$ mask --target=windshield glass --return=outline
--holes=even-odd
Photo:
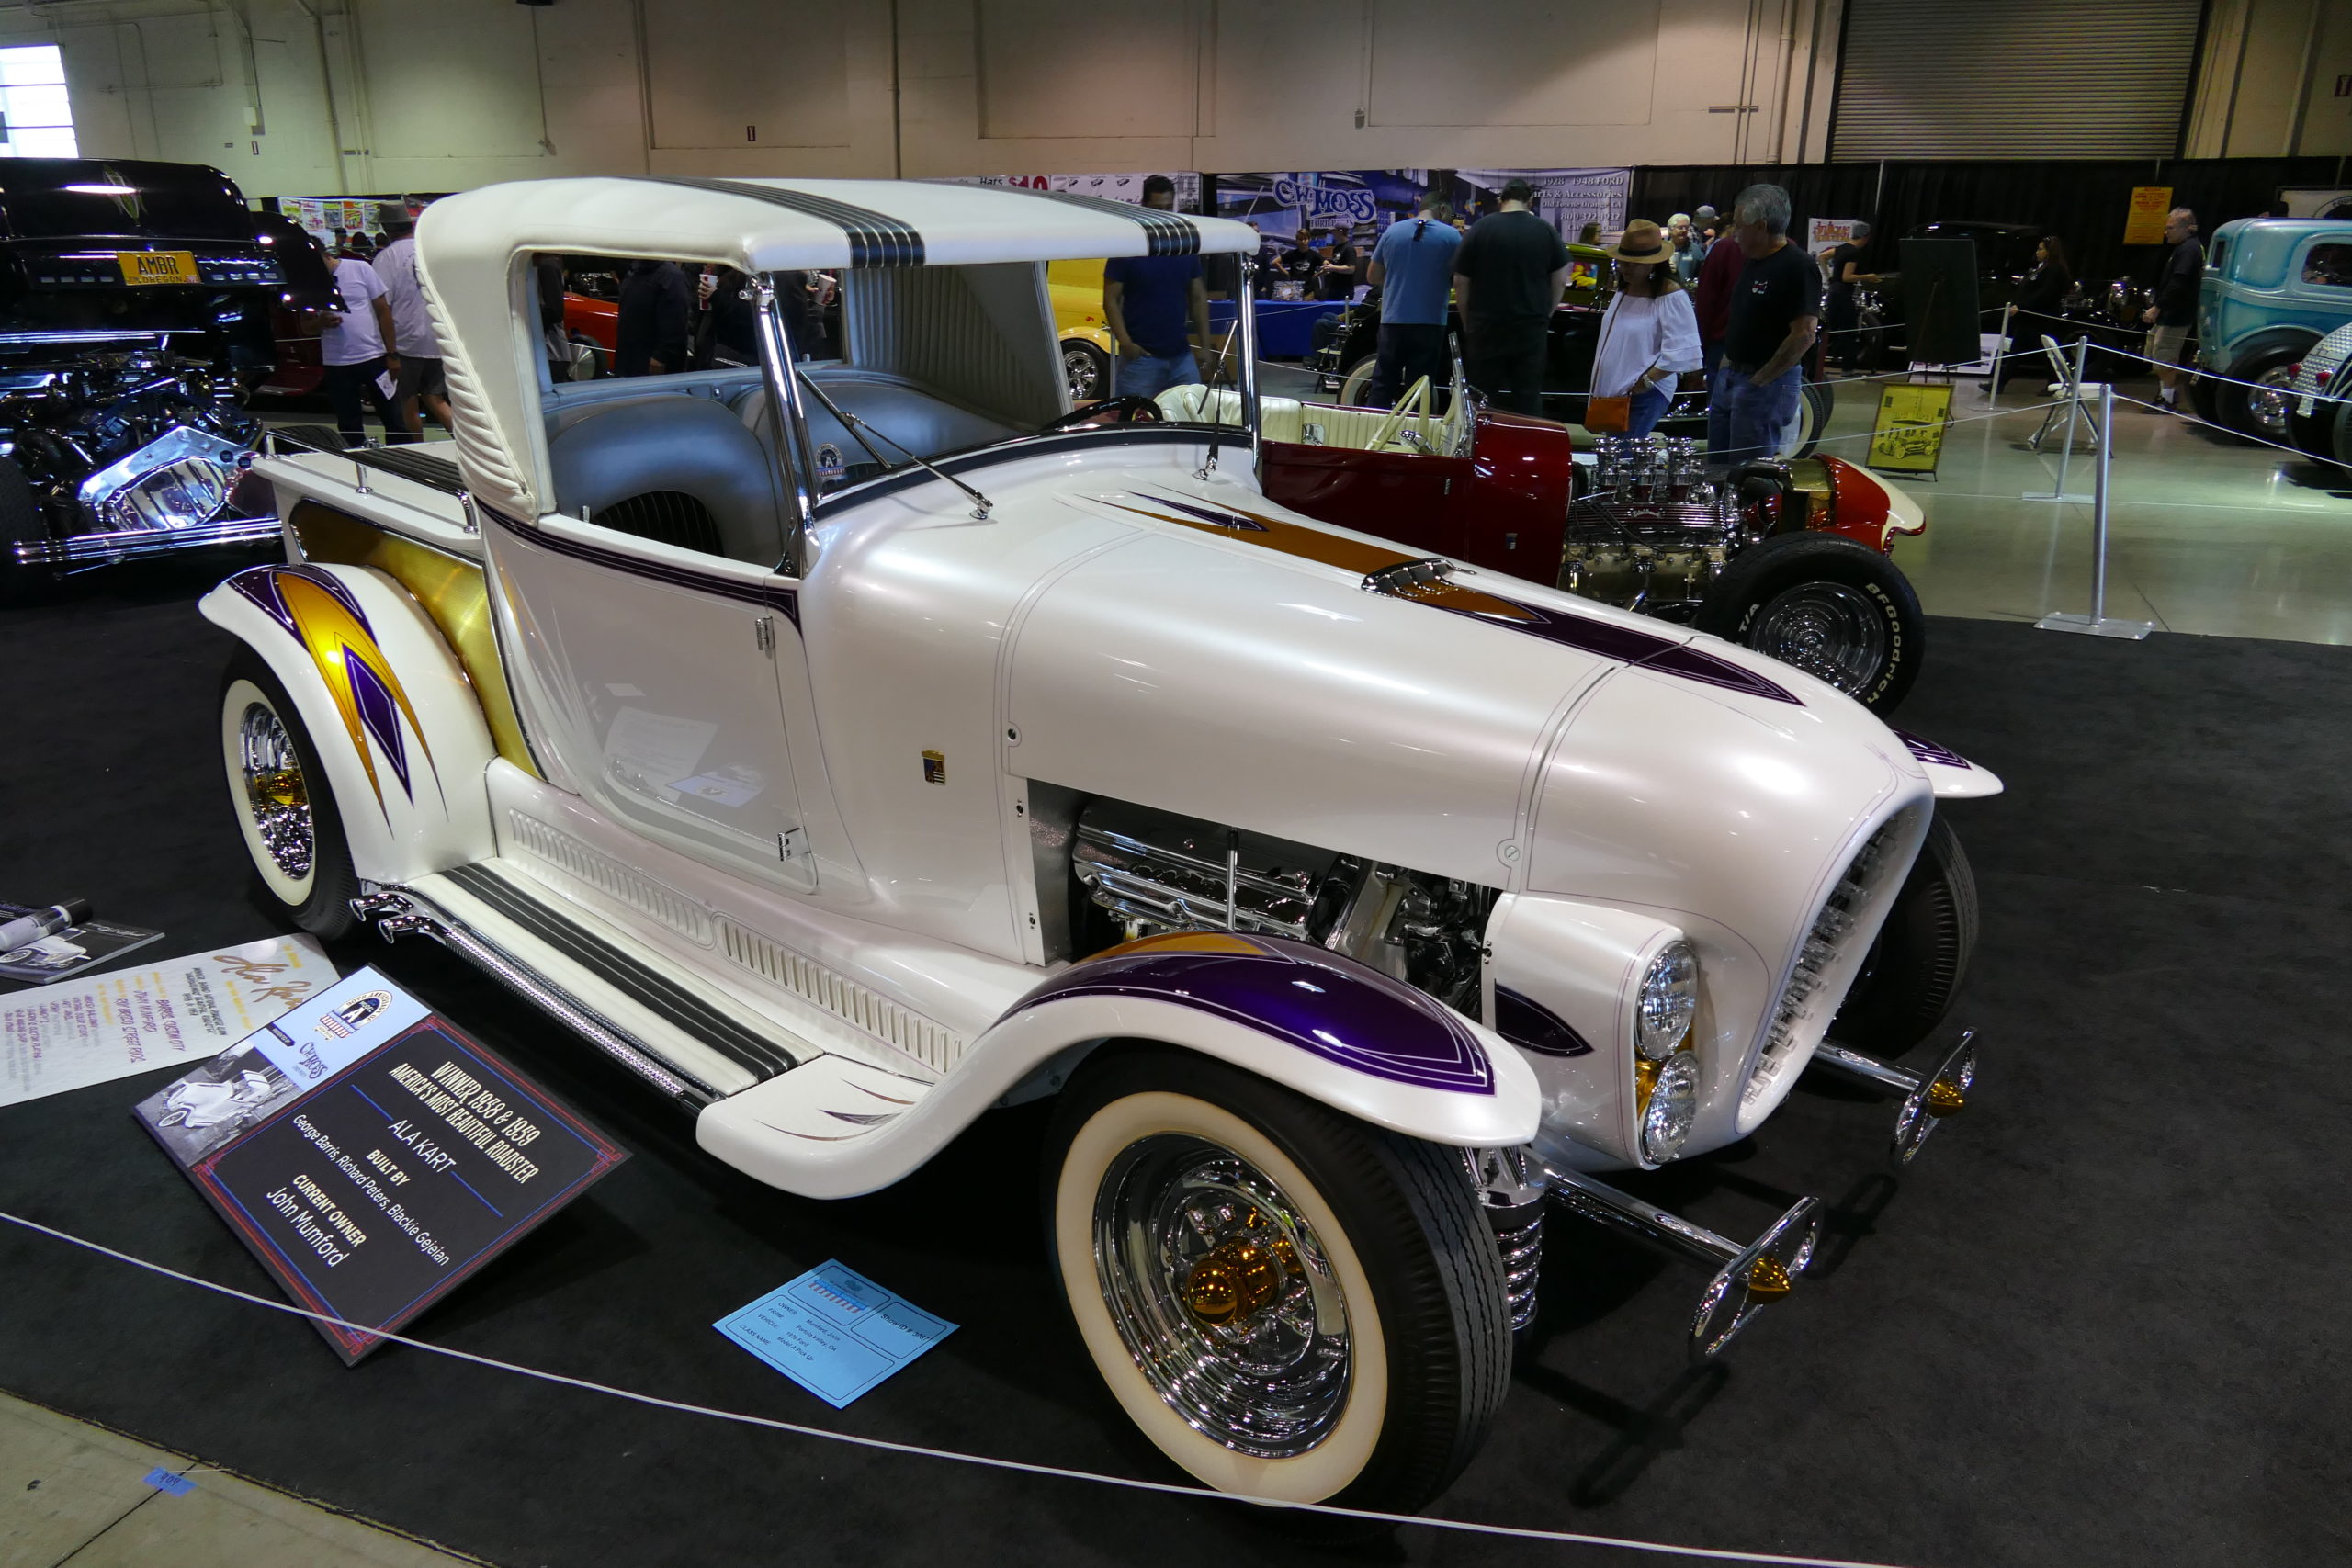
[[[816,271],[767,274],[794,355],[815,491],[820,496],[950,457],[1064,431],[1164,423],[1243,427],[1240,399],[1231,392],[1211,398],[1198,382],[1166,389],[1158,398],[1105,396],[1069,406],[1063,360],[1050,322],[1037,317],[1036,263],[848,274],[845,279]],[[726,303],[741,310],[739,335],[757,341],[757,291],[744,288],[751,298]]]

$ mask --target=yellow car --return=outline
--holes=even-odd
[[[1103,306],[1103,260],[1066,260],[1050,262],[1047,266],[1049,297],[1070,396],[1073,403],[1110,396],[1114,347]]]

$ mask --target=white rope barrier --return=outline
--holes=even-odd
[[[1201,1501],[1235,1503],[1364,1522],[1705,1560],[1771,1565],[1775,1568],[1900,1568],[1892,1564],[1655,1542],[1623,1538],[1275,1500],[888,1440],[674,1400],[437,1345],[250,1293],[164,1266],[1,1210],[0,1221],[162,1277],[256,1306],[360,1332],[408,1348],[511,1374],[659,1409],[876,1450],[1066,1481],[1084,1482]]]

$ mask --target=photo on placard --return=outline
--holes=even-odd
[[[302,1090],[255,1046],[249,1044],[223,1053],[137,1104],[134,1111],[182,1167],[193,1165]]]

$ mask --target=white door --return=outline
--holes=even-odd
[[[806,711],[807,669],[797,622],[797,582],[763,569],[553,515],[534,525],[486,517],[484,531],[509,609],[507,659],[526,667],[515,685],[535,745],[557,781],[646,835],[723,868],[808,891],[816,875],[793,780],[782,693],[793,691],[795,711]]]

